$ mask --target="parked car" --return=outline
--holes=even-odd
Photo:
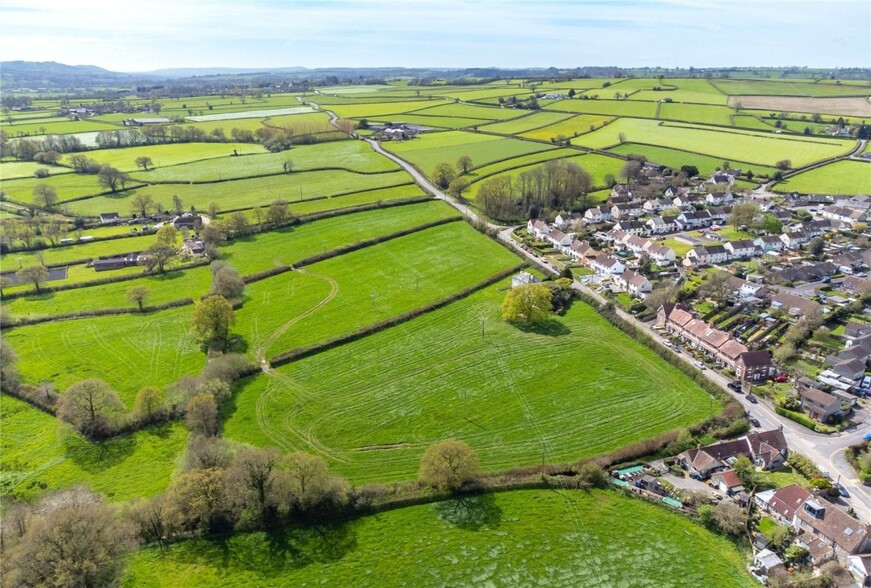
[[[749,417],[748,420],[753,427],[760,428],[761,426],[760,422],[754,417]]]
[[[753,394],[748,394],[747,396],[747,400],[751,403],[756,404],[758,403],[758,401],[755,396],[751,395]]]
[[[696,360],[695,363],[696,366],[701,370],[707,369],[706,368],[705,363],[700,360]]]
[[[742,383],[739,381],[733,381],[726,385],[729,386],[727,387],[739,393],[742,391]]]
[[[775,375],[774,382],[779,383],[783,383],[788,381],[788,375],[784,374],[780,374],[776,376]]]
[[[827,284],[831,283],[831,279],[829,276],[825,276],[821,281],[823,284]]]
[[[850,498],[850,494],[847,490],[841,483],[838,482],[833,485],[838,491],[842,497],[846,498]]]
[[[818,470],[820,474],[823,478],[830,479],[830,474],[828,470],[826,468],[818,466]]]
[[[864,441],[867,442],[871,442],[871,433],[867,433],[863,438]]]
[[[663,341],[663,343],[665,346],[670,348],[673,347],[673,343],[667,339]]]

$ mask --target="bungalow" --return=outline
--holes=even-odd
[[[729,275],[727,281],[734,295],[741,299],[754,298],[762,299],[768,296],[768,290],[766,286],[762,284],[748,281],[733,275]]]
[[[771,298],[771,307],[775,309],[783,309],[789,314],[793,316],[815,317],[823,312],[823,306],[816,302],[802,298],[787,292],[779,292]]]
[[[843,512],[830,502],[819,496],[814,496],[805,501],[794,517],[793,526],[800,531],[804,531],[812,536],[814,541],[820,540],[833,548],[835,557],[843,563],[848,561],[848,556],[871,553],[871,528]],[[801,541],[809,543],[800,537]]]
[[[735,241],[730,241],[724,245],[725,249],[729,252],[732,258],[748,258],[754,256],[757,252],[755,244],[750,240],[737,240]]]
[[[728,469],[723,471],[715,473],[711,476],[711,480],[716,488],[717,488],[728,496],[732,496],[734,494],[744,490],[743,486],[735,471],[732,469]]]
[[[591,267],[597,274],[616,275],[622,274],[625,270],[625,265],[618,259],[612,256],[603,254],[592,261]]]
[[[860,379],[864,376],[867,360],[865,361],[855,358],[840,361],[831,367],[831,371],[835,372],[840,377],[850,381],[855,381]]]
[[[612,219],[610,209],[604,206],[600,206],[598,207],[591,208],[584,212],[584,219],[590,223],[595,223],[608,222]]]
[[[552,230],[544,221],[536,219],[530,219],[527,224],[527,233],[542,241]]]
[[[634,235],[643,235],[646,231],[646,225],[636,220],[623,220],[614,225],[614,229]]]
[[[648,293],[652,291],[652,284],[643,274],[630,270],[628,270],[617,276],[615,276],[614,281],[618,288],[629,293],[630,295],[642,298]]]
[[[867,278],[862,278],[854,276],[849,276],[843,280],[841,286],[845,291],[855,293],[857,294],[871,291],[871,279]]]
[[[526,285],[540,283],[542,280],[527,272],[522,271],[512,277],[512,288],[514,288],[522,285]]]
[[[780,236],[768,235],[764,236],[760,236],[753,240],[753,244],[764,252],[773,251],[781,251],[784,247],[784,242]]]
[[[705,480],[715,473],[728,469],[730,463],[740,456],[745,456],[758,467],[764,470],[776,469],[782,467],[788,456],[788,449],[782,428],[765,431],[752,431],[745,436],[731,441],[725,441],[706,446],[688,450],[682,453],[678,457],[679,462],[694,475]]]
[[[851,270],[861,269],[865,264],[865,257],[862,253],[854,252],[847,252],[834,256],[832,260],[833,264],[841,268],[848,268]]]
[[[805,411],[813,419],[824,423],[842,417],[844,413],[841,407],[841,400],[832,395],[812,387],[801,386],[798,391],[798,395],[801,400],[802,406]]]
[[[791,485],[773,490],[761,492],[754,497],[757,504],[778,522],[791,527],[795,516],[805,501],[813,496],[810,492],[798,484]]]
[[[819,280],[827,276],[831,276],[837,273],[838,268],[830,262],[822,262],[815,264],[805,264],[797,266],[783,268],[775,274],[779,279],[785,282],[812,281]]]
[[[746,351],[739,356],[735,363],[735,368],[736,376],[739,380],[755,382],[766,379],[773,373],[772,359],[771,352],[764,350],[758,350],[756,351]]]
[[[121,218],[117,212],[109,212],[105,213],[101,213],[99,217],[102,224],[115,224],[121,222]]]

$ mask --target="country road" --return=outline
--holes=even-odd
[[[855,419],[859,423],[848,431],[831,435],[817,433],[777,414],[767,402],[751,403],[745,395],[734,392],[726,386],[730,380],[720,374],[708,369],[703,372],[705,376],[738,401],[750,415],[758,420],[764,430],[782,427],[791,450],[807,455],[818,465],[828,470],[833,480],[842,483],[850,493],[850,499],[838,499],[843,506],[851,506],[864,521],[871,521],[871,490],[860,483],[855,473],[844,457],[844,448],[861,442],[864,435],[871,431],[866,410],[860,409]],[[411,163],[384,149],[378,141],[363,138],[374,151],[393,161],[412,176],[414,180],[424,191],[454,207],[470,220],[483,223],[496,231],[499,240],[509,245],[519,254],[547,273],[556,274],[557,270],[540,258],[522,248],[511,236],[515,228],[495,224],[481,218],[468,206],[449,196],[432,183]],[[648,324],[639,321],[631,314],[616,308],[618,316],[640,327],[659,344],[663,344],[664,338]],[[601,303],[607,302],[604,298],[579,281],[573,281],[573,288],[590,296]],[[692,364],[694,360],[686,354],[680,353],[680,359]],[[331,121],[334,125],[337,118],[333,111],[323,110],[331,116]]]

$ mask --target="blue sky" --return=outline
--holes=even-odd
[[[871,0],[581,0],[577,1],[453,0],[151,0],[133,3],[128,0],[0,0],[0,58],[96,65],[118,71],[141,71],[170,67],[392,66],[499,67],[608,65],[629,66],[675,66],[786,65],[871,67]]]

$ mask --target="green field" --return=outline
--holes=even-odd
[[[625,100],[582,100],[575,99],[560,101],[545,107],[545,110],[617,116],[648,118],[655,118],[657,104],[652,102],[644,102]],[[607,92],[610,88],[603,91]]]
[[[445,162],[453,166],[462,155],[469,155],[475,167],[522,155],[540,152],[553,147],[511,138],[503,138],[494,136],[457,131],[428,134],[412,141],[384,143],[385,148],[419,167],[425,173],[430,174],[439,163]]]
[[[403,508],[339,525],[287,531],[283,536],[269,537],[262,533],[236,535],[228,540],[193,540],[175,544],[164,553],[154,546],[130,557],[124,585],[154,587],[340,586],[532,586],[555,585],[594,587],[632,586],[642,588],[716,586],[720,588],[751,588],[757,585],[743,570],[744,558],[733,543],[682,517],[656,506],[609,491],[565,491],[525,490]]]
[[[58,247],[51,247],[40,251],[46,265],[58,264],[73,261],[90,259],[117,254],[143,251],[155,241],[154,235],[147,235],[121,239],[87,242],[74,245]],[[31,250],[15,252],[0,256],[0,263],[3,267],[4,272],[18,267],[19,263],[23,266],[38,263],[37,252]]]
[[[703,175],[711,174],[723,165],[723,159],[669,148],[627,143],[607,150],[622,155],[637,154],[644,155],[649,161],[676,169],[684,165],[695,165]],[[738,161],[730,161],[731,167],[743,169],[742,171],[751,170],[756,174],[773,174],[776,170],[770,167],[750,164]]]
[[[578,155],[579,151],[575,149],[563,148],[557,148],[537,153],[515,157],[487,165],[473,168],[467,174],[468,178],[473,182],[488,176],[510,169],[527,166],[532,164],[545,162],[549,160]]]
[[[6,132],[10,137],[31,136],[37,136],[49,134],[65,134],[109,130],[119,130],[118,126],[93,120],[72,121],[63,117],[54,117],[35,122],[24,122],[24,124],[0,124],[0,130]]]
[[[502,321],[499,312],[506,285],[504,281],[442,309],[355,342],[292,363],[247,381],[236,396],[234,412],[224,424],[227,438],[254,444],[304,449],[324,455],[336,470],[358,483],[414,478],[422,450],[437,439],[461,438],[476,448],[485,471],[539,464],[543,453],[548,463],[562,463],[606,452],[625,444],[699,421],[718,408],[716,403],[696,385],[649,350],[609,324],[590,307],[577,301],[565,317],[554,318],[545,330],[525,332]]]
[[[621,169],[625,164],[625,160],[591,153],[575,155],[564,159],[578,165],[591,175],[594,186],[605,186],[605,176],[610,175],[617,177]],[[535,169],[543,164],[537,163],[484,177],[480,179],[492,179],[496,177],[508,177],[515,178],[521,173]],[[477,194],[477,191],[484,182],[475,180],[466,196],[470,198]]]
[[[732,161],[741,161],[771,166],[778,160],[789,159],[795,167],[848,152],[854,143],[827,138],[787,136],[735,129],[731,130],[639,119],[619,119],[601,129],[577,138],[574,143],[583,146],[600,149],[619,145],[621,132],[626,142],[651,144],[656,146],[678,148]]]
[[[734,109],[724,106],[689,104],[665,103],[661,105],[659,118],[682,121],[716,125],[729,126],[733,125],[731,117],[735,112]]]
[[[516,118],[523,115],[526,111],[506,108],[491,107],[457,103],[453,103],[433,107],[422,110],[416,112],[416,114],[438,116],[456,117],[491,120],[504,120]]]
[[[62,209],[63,202],[79,197],[104,193],[109,191],[100,185],[97,175],[70,173],[65,173],[51,176],[43,179],[38,179],[33,177],[3,181],[3,189],[8,199],[29,204],[37,202],[33,193],[34,187],[43,184],[53,187],[57,194]],[[136,181],[128,183],[128,187],[139,185]]]
[[[4,394],[0,399],[0,421],[3,427],[3,434],[0,438],[0,495],[23,499],[31,499],[46,491],[83,484],[115,501],[125,501],[138,497],[151,496],[164,490],[176,468],[176,461],[182,454],[188,433],[181,424],[164,425],[97,444],[89,442],[59,423],[54,417],[37,410],[25,403]]]
[[[108,164],[122,171],[131,172],[139,169],[135,162],[136,158],[143,156],[151,157],[153,166],[159,167],[212,158],[230,157],[235,152],[242,154],[264,153],[265,149],[261,145],[252,143],[178,143],[90,151],[85,153],[88,157],[95,160],[101,164]],[[65,155],[60,162],[68,163],[70,155]]]
[[[236,157],[211,159],[185,164],[170,166],[132,174],[136,178],[149,182],[170,181],[186,182],[191,181],[199,182],[249,177],[258,175],[284,173],[283,164],[287,161],[292,162],[293,170],[300,171],[329,167],[337,167],[356,172],[373,172],[392,171],[398,169],[397,165],[388,159],[375,153],[366,143],[359,141],[334,141],[320,144],[300,146],[287,151],[276,153],[266,153]]]
[[[0,163],[0,180],[5,181],[18,178],[33,178],[36,170],[42,168],[47,169],[51,175],[70,173],[70,169],[58,166],[51,166],[34,162],[10,160],[7,160]]]
[[[444,100],[420,100],[416,101],[359,104],[335,104],[324,107],[334,112],[342,118],[375,118],[387,115],[391,115],[412,112],[442,104],[449,104]],[[314,96],[310,98],[313,102],[318,103],[318,97]]]
[[[537,111],[514,119],[490,124],[482,128],[483,131],[502,134],[516,135],[533,129],[537,129],[558,123],[572,117],[564,113],[557,113]]]
[[[860,161],[837,161],[832,163],[797,175],[775,185],[774,190],[780,192],[791,192],[825,194],[854,195],[871,195],[871,163]]]
[[[871,96],[871,88],[867,84],[863,86],[810,83],[797,81],[743,80],[712,80],[712,84],[727,95],[757,95],[790,96],[824,97],[829,96]]]
[[[112,195],[105,195],[69,203],[69,209],[74,213],[87,216],[97,216],[102,212],[115,211],[125,214],[131,214],[131,204],[136,193],[144,193],[168,210],[173,209],[173,196],[179,196],[186,210],[192,206],[202,211],[206,211],[210,203],[216,202],[223,211],[267,205],[280,198],[289,202],[291,211],[297,214],[296,203],[310,199],[363,190],[400,185],[410,181],[410,177],[403,171],[374,174],[361,174],[340,170],[323,170],[279,175],[214,183],[186,184],[157,184]]]
[[[456,130],[456,129],[477,127],[491,123],[492,121],[488,119],[481,119],[439,116],[429,116],[422,114],[413,113],[409,114],[401,114],[394,117],[377,117],[369,120],[371,122],[416,124],[427,128]]]
[[[588,132],[596,128],[600,128],[605,124],[613,120],[613,117],[593,115],[578,115],[552,125],[522,133],[521,136],[532,139],[549,140],[560,135],[569,138]]]

